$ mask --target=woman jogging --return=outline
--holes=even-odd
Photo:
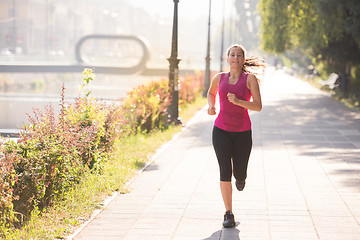
[[[236,188],[240,191],[244,189],[247,172],[248,162],[252,146],[252,140],[251,123],[248,110],[261,111],[262,104],[259,86],[257,77],[253,73],[256,68],[266,67],[261,59],[254,57],[246,58],[245,49],[240,45],[231,45],[227,51],[227,61],[231,71],[219,73],[213,78],[207,94],[209,107],[208,115],[216,115],[215,103],[217,92],[219,96],[220,110],[214,124],[212,139],[215,152],[218,160],[220,172],[220,188],[226,211],[224,217],[223,227],[227,228],[235,226],[235,220],[232,211],[232,188],[231,179],[234,174]]]

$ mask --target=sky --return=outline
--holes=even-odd
[[[203,62],[206,55],[207,33],[209,6],[210,0],[179,0],[178,7],[178,13],[179,17],[178,21],[179,27],[179,56],[183,59],[181,64],[185,64],[188,58],[192,61]],[[127,2],[135,7],[141,8],[148,12],[151,15],[166,18],[173,18],[174,10],[174,4],[173,0],[127,0]],[[215,45],[214,39],[217,37],[215,31],[221,28],[223,19],[224,7],[226,14],[228,14],[235,10],[233,9],[235,0],[211,0],[211,49],[220,48],[220,46]],[[216,61],[218,57],[216,56],[212,56],[212,62]],[[171,42],[170,36],[168,42]]]
[[[189,20],[195,20],[202,16],[208,16],[209,10],[209,4],[210,0],[179,0],[178,6],[178,10],[179,18],[185,18]],[[173,17],[174,4],[173,0],[128,0],[129,3],[135,6],[142,8],[151,14],[157,15],[165,17]],[[223,6],[225,2],[225,8],[229,7],[236,0],[211,0],[211,21],[215,24],[221,24],[222,20],[223,12]]]

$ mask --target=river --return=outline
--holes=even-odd
[[[47,105],[52,104],[57,112],[61,97],[62,84],[65,83],[65,98],[67,102],[73,102],[75,98],[79,97],[80,93],[79,89],[83,83],[81,74],[57,73],[58,74],[13,73],[11,74],[4,74],[0,75],[0,102],[0,132],[11,132],[11,129],[18,129],[28,122],[27,114],[32,114],[34,109],[43,109]],[[108,101],[118,101],[125,96],[129,90],[148,81],[157,80],[167,77],[165,76],[122,75],[96,74],[94,80],[90,83],[88,88],[91,92],[90,96]]]

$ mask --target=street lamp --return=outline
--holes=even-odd
[[[208,25],[208,36],[207,49],[206,62],[205,75],[204,88],[203,96],[205,97],[207,96],[207,92],[209,88],[210,84],[210,59],[211,61],[210,54],[210,35],[211,17],[211,0],[209,0],[209,8]]]
[[[179,0],[173,0],[174,4],[173,30],[172,35],[172,39],[171,56],[167,59],[169,62],[169,82],[170,100],[170,104],[167,109],[169,116],[171,122],[177,125],[182,123],[179,118],[178,105],[178,93],[179,89],[178,82],[178,72],[179,70],[178,65],[181,60],[177,58],[178,54],[178,45],[177,41],[178,35],[178,4]]]

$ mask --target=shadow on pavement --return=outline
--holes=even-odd
[[[203,240],[218,240],[220,239],[222,230],[221,230],[214,232],[210,237],[202,239]]]
[[[240,232],[240,230],[236,228],[224,228],[221,230],[217,231],[213,233],[210,237],[201,240],[240,240],[239,234]],[[237,223],[237,227],[239,225],[238,221]]]
[[[313,157],[314,160],[318,161],[325,167],[324,170],[329,176],[334,175],[342,177],[340,181],[341,185],[360,191],[360,183],[358,166],[360,162],[360,112],[349,108],[325,95],[317,94],[297,94],[288,98],[284,98],[273,101],[268,105],[264,106],[263,110],[256,119],[260,123],[260,127],[254,131],[259,131],[262,144],[262,146],[275,149],[285,145],[290,149],[297,152],[300,156]]]

